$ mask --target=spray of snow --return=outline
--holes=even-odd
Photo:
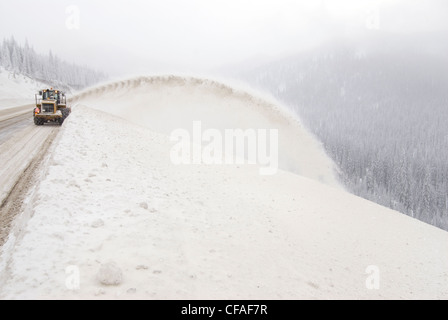
[[[116,115],[132,122],[146,127],[156,132],[168,135],[176,129],[180,128],[192,131],[193,121],[201,121],[203,128],[219,129],[222,133],[227,129],[254,129],[279,130],[279,168],[334,186],[340,187],[335,174],[335,167],[318,142],[301,124],[298,118],[289,112],[271,97],[242,88],[240,84],[233,86],[213,80],[182,76],[155,76],[153,77],[138,77],[102,85],[85,91],[75,96],[74,101]]]

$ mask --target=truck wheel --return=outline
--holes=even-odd
[[[35,125],[40,126],[44,124],[43,120],[37,117],[34,117],[34,121]]]
[[[70,112],[70,110],[65,108],[63,109],[61,109],[62,116],[63,117],[59,119],[59,123],[62,125],[65,119],[69,116]]]

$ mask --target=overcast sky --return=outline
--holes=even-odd
[[[14,36],[20,43],[26,40],[39,52],[52,51],[65,60],[98,68],[114,75],[167,70],[192,71],[201,71],[246,60],[261,59],[296,52],[319,44],[335,37],[361,36],[367,32],[390,32],[415,35],[425,32],[446,34],[448,40],[448,1],[444,0],[248,0],[129,0],[125,1],[113,0],[52,0],[16,0],[12,1],[0,0],[0,38]]]

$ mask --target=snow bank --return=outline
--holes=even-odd
[[[74,100],[93,108],[113,114],[160,133],[169,134],[179,128],[192,131],[193,121],[201,121],[203,129],[216,129],[222,132],[226,129],[264,129],[268,130],[277,129],[279,133],[279,168],[293,172],[333,186],[340,186],[336,178],[334,164],[325,153],[322,146],[304,128],[298,119],[291,114],[277,102],[271,98],[252,93],[212,80],[180,76],[155,76],[153,77],[138,77],[106,84],[85,91],[76,96]]]
[[[7,281],[0,284],[0,298],[5,299],[82,299],[320,299],[448,298],[448,233],[339,190],[285,171],[272,176],[260,176],[255,165],[221,166],[189,165],[175,166],[169,160],[170,143],[168,137],[106,113],[78,105],[63,126],[60,139],[46,169],[46,175],[33,196],[29,222],[3,273]]]
[[[34,98],[35,94],[40,90],[48,87],[48,85],[31,79],[25,76],[21,75],[17,75],[15,76],[11,73],[0,67],[0,109],[8,108],[35,103]]]

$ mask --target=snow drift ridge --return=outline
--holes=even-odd
[[[337,180],[334,173],[334,165],[318,142],[301,125],[299,120],[274,100],[259,97],[255,94],[213,80],[190,77],[172,76],[138,77],[106,84],[86,90],[78,94],[73,98],[73,102],[86,105],[121,117],[132,122],[149,128],[160,133],[169,134],[174,130],[180,128],[191,131],[194,121],[201,121],[204,129],[212,128],[220,130],[231,129],[277,129],[279,133],[279,168],[334,186],[338,186]]]

